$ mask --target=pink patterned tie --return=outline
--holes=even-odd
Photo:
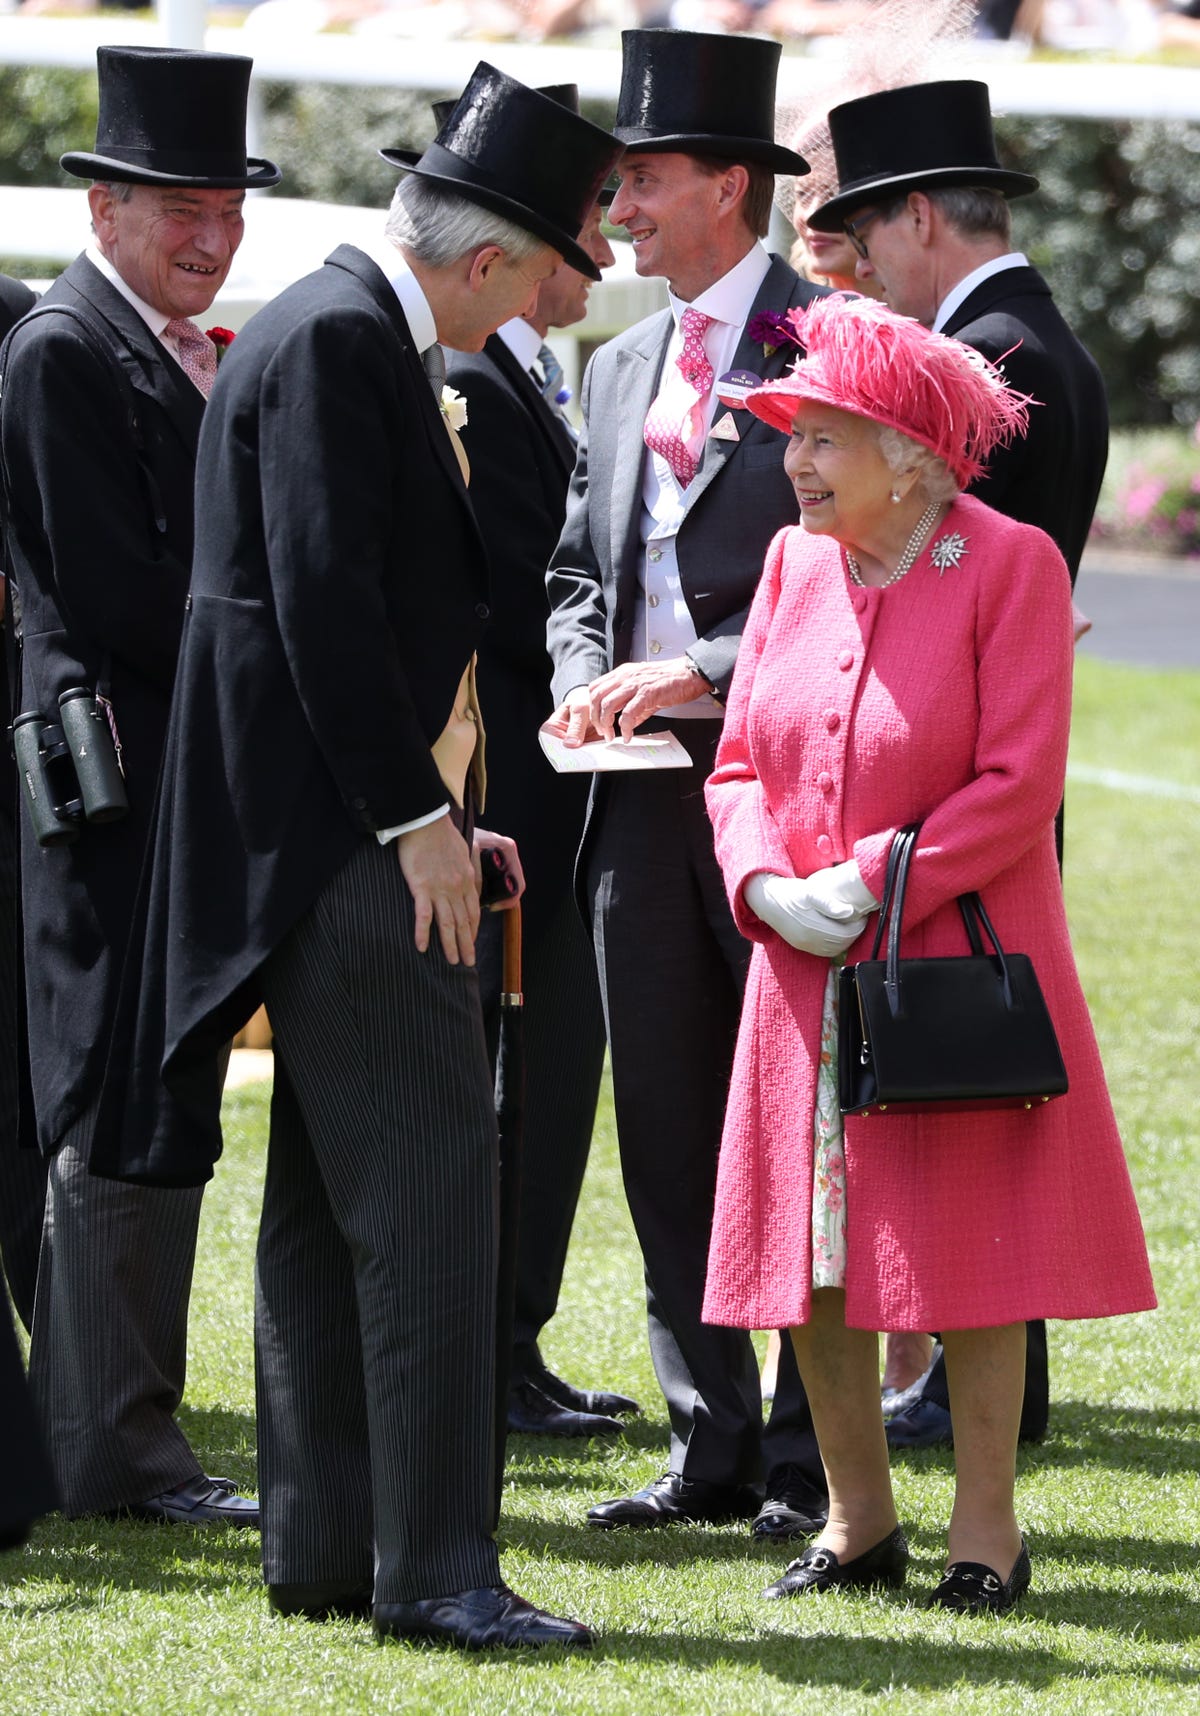
[[[178,360],[185,373],[206,397],[210,394],[217,372],[217,354],[215,345],[195,323],[186,318],[175,318],[167,323],[163,334],[175,341],[178,351]]]
[[[713,384],[714,372],[704,350],[703,335],[714,319],[692,308],[683,310],[680,323],[683,345],[675,366],[667,375],[647,415],[644,427],[644,440],[647,447],[665,457],[681,487],[686,488],[694,477],[703,443],[703,415],[701,407]]]

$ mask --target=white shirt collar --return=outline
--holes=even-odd
[[[382,271],[395,292],[418,350],[422,354],[437,342],[437,330],[433,311],[421,286],[398,247],[382,235],[377,241],[359,246]]]
[[[770,267],[771,258],[761,241],[756,241],[749,251],[732,269],[697,296],[690,305],[669,291],[669,301],[677,329],[684,309],[691,307],[723,323],[741,328],[747,319],[755,298]]]
[[[508,320],[498,331],[498,335],[522,369],[529,371],[537,358],[543,343],[542,336],[527,321],[519,317]]]
[[[86,258],[135,310],[156,338],[161,338],[164,330],[172,318],[142,300],[128,285],[95,243],[89,243],[85,250]]]
[[[934,331],[940,331],[952,315],[975,289],[985,281],[1000,272],[1019,267],[1029,267],[1027,255],[1017,252],[1011,252],[986,262],[959,281],[950,291],[940,305],[932,326]]]

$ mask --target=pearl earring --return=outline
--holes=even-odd
[[[890,495],[891,502],[898,505],[901,500],[901,495],[897,490],[893,489]]]

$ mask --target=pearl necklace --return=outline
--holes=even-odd
[[[879,586],[865,586],[859,565],[848,549],[844,549],[847,569],[852,582],[860,587],[886,588],[899,580],[911,569],[934,525],[942,506],[940,501],[931,504],[920,518],[895,569]]]

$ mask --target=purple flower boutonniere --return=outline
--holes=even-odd
[[[802,343],[797,330],[797,317],[803,313],[792,310],[782,313],[767,311],[761,312],[751,318],[746,332],[751,340],[762,344],[764,356],[768,358],[785,345],[801,350]]]

